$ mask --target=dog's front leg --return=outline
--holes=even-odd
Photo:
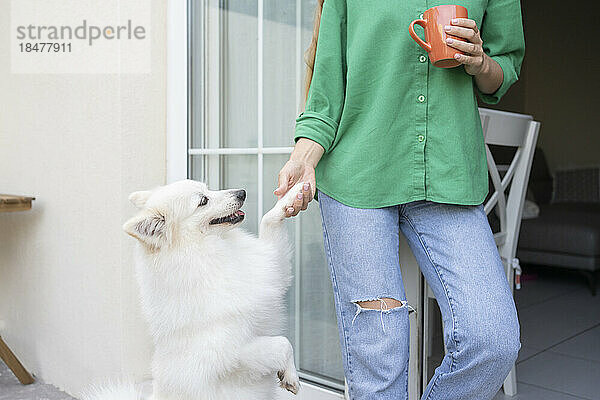
[[[262,336],[256,338],[243,347],[239,357],[240,364],[241,369],[249,373],[251,377],[256,378],[277,373],[280,380],[280,386],[293,393],[297,394],[300,384],[294,362],[293,349],[288,339],[282,336]]]
[[[287,234],[283,225],[283,222],[286,217],[285,214],[287,208],[293,206],[294,201],[298,193],[302,193],[303,182],[298,182],[280,199],[277,202],[273,208],[262,217],[259,232],[259,238],[275,243],[282,242],[287,242]]]

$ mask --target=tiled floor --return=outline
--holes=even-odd
[[[494,400],[521,400],[587,399],[594,400],[600,399],[600,295],[592,296],[583,279],[575,275],[560,273],[544,273],[540,272],[538,279],[524,282],[523,289],[515,293],[521,328],[522,347],[517,363],[518,396],[514,397],[503,396],[500,392]]]
[[[564,400],[578,399],[600,400],[600,294],[594,297],[578,275],[545,273],[539,275],[538,279],[524,282],[523,289],[515,293],[521,326],[522,348],[517,362],[518,396],[509,397],[499,393],[494,400]],[[32,385],[22,386],[0,361],[0,400],[76,400],[51,386],[38,382]]]

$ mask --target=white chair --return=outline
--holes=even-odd
[[[495,208],[500,222],[500,230],[493,234],[505,267],[507,278],[511,288],[514,288],[515,272],[520,273],[519,260],[515,258],[523,208],[532,161],[540,127],[540,122],[534,121],[532,116],[488,109],[479,108],[484,135],[487,156],[488,170],[494,186],[489,188],[494,191],[484,206],[487,215]],[[516,147],[516,151],[510,165],[497,165],[493,157],[488,145],[495,145]],[[428,357],[431,351],[431,330],[429,326],[423,326],[423,345],[425,350],[421,358],[423,365],[421,371],[428,372]],[[512,396],[517,393],[516,375],[514,366],[504,382],[504,394]],[[428,286],[425,291],[427,297],[423,303],[424,315],[422,320],[424,325],[428,325],[429,315],[428,298],[434,299],[433,293]],[[427,383],[427,374],[423,373],[423,391]],[[502,178],[499,172],[504,172]],[[510,188],[507,192],[510,183]]]

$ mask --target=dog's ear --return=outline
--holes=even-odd
[[[124,231],[144,244],[153,248],[159,248],[167,241],[169,236],[165,216],[159,212],[154,210],[146,210],[128,220],[123,226]]]
[[[152,193],[151,191],[137,191],[132,193],[131,193],[128,198],[130,202],[136,206],[138,208],[143,208],[145,205],[148,199]]]

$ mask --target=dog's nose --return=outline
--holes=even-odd
[[[246,191],[242,189],[235,192],[235,195],[239,200],[244,201],[246,197]]]

